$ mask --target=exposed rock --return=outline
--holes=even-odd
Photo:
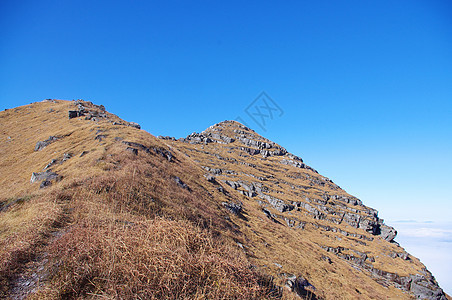
[[[409,254],[406,252],[392,252],[389,256],[393,258],[402,258],[404,260],[410,260]]]
[[[217,183],[216,178],[213,176],[209,174],[208,174],[204,177],[206,177],[206,180],[212,183]]]
[[[191,191],[191,190],[187,184],[182,181],[179,177],[176,176],[173,178],[174,180],[180,187],[189,191]]]
[[[133,122],[129,122],[129,126],[132,127],[139,129],[141,129],[141,126],[137,123]]]
[[[47,180],[43,180],[40,185],[40,187],[41,189],[52,185],[51,181]]]
[[[392,227],[388,226],[384,224],[381,224],[380,227],[380,234],[382,238],[390,242],[392,242],[396,236],[397,235],[397,231]]]
[[[305,168],[306,166],[302,161],[298,161],[285,159],[282,159],[280,162],[281,164],[293,166],[299,168]]]
[[[64,162],[71,158],[72,158],[73,154],[71,153],[64,153],[62,160],[62,162]]]
[[[132,148],[139,149],[146,152],[146,153],[150,154],[152,149],[152,152],[165,158],[170,162],[172,161],[174,157],[171,151],[162,148],[154,147],[150,148],[143,145],[144,144],[135,143],[137,142],[122,141],[122,143],[127,145],[131,147]]]
[[[173,141],[177,140],[173,137],[167,136],[163,136],[159,135],[157,138],[165,140],[169,140]]]
[[[79,115],[78,111],[76,111],[70,110],[69,112],[68,110],[68,115],[69,119],[75,118],[79,116]]]
[[[262,210],[267,217],[271,220],[276,223],[281,224],[276,218],[278,218],[270,212],[270,211],[265,208],[262,208]]]
[[[425,276],[419,275],[411,275],[411,280],[410,291],[414,294],[417,299],[445,300],[447,299],[445,295],[443,290],[438,286],[434,278],[427,279]]]
[[[98,142],[102,142],[102,140],[106,138],[106,135],[104,135],[100,134],[96,136],[95,139],[96,140],[100,141]]]
[[[154,147],[151,149],[157,154],[165,158],[170,162],[172,161],[174,157],[171,151],[170,151],[166,149]]]
[[[330,258],[327,256],[322,255],[321,258],[323,260],[329,263],[330,264],[332,264],[333,263],[331,259],[332,258]]]
[[[1,202],[0,203],[0,212],[5,211],[6,211],[11,207],[16,204],[18,204],[22,203],[28,199],[29,198],[18,198],[11,201]]]
[[[240,183],[239,185],[237,182],[226,180],[223,181],[223,182],[230,186],[235,190],[239,187],[240,187]]]
[[[317,299],[317,297],[314,292],[316,290],[314,286],[308,282],[309,281],[302,276],[295,277],[297,276],[289,276],[287,279],[286,283],[286,287],[287,287],[292,291],[296,293],[301,297],[304,299]]]
[[[205,144],[214,142],[210,138],[202,134],[194,132],[181,140],[184,142],[186,142],[192,144],[198,144],[203,143]]]
[[[49,169],[49,168],[59,162],[58,161],[57,159],[52,159],[44,168],[44,170]]]
[[[41,181],[40,188],[44,188],[49,186],[52,184],[51,181],[57,179],[55,180],[59,180],[61,177],[56,173],[50,171],[52,170],[48,170],[44,172],[33,172],[30,181],[30,183],[33,183],[37,181]]]
[[[43,141],[38,141],[35,146],[34,151],[39,151],[41,150],[50,144],[58,140],[59,138],[55,136],[49,136],[49,138]]]
[[[222,205],[230,211],[235,214],[238,215],[242,212],[243,205],[240,201],[240,203],[228,202],[222,202]]]
[[[134,155],[138,155],[138,149],[130,147],[128,147],[127,146],[126,151],[128,151],[134,154]]]

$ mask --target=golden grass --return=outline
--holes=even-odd
[[[347,196],[346,191],[312,185],[305,179],[293,179],[286,175],[308,175],[314,178],[321,178],[317,173],[279,164],[280,157],[263,158],[259,156],[242,157],[219,144],[195,145],[158,139],[143,131],[102,120],[95,122],[77,118],[69,120],[66,111],[76,109],[73,102],[58,101],[37,103],[0,113],[0,174],[0,194],[5,196],[1,203],[28,196],[28,200],[16,204],[0,214],[0,277],[4,296],[8,293],[13,277],[20,274],[23,263],[39,253],[48,253],[50,261],[45,267],[50,275],[46,283],[32,298],[149,298],[230,299],[271,298],[271,284],[262,279],[264,273],[274,276],[276,284],[284,285],[287,274],[300,275],[308,279],[316,288],[317,296],[327,299],[372,299],[385,297],[403,299],[410,297],[393,287],[386,288],[376,282],[364,271],[357,271],[347,262],[321,249],[321,245],[356,249],[376,258],[375,266],[383,270],[405,274],[414,274],[424,266],[416,259],[406,261],[389,258],[388,254],[402,249],[377,237],[363,246],[350,237],[316,228],[309,224],[332,225],[325,220],[316,220],[302,211],[285,214],[308,224],[303,231],[277,224],[266,218],[255,198],[245,197],[222,183],[229,196],[217,190],[218,186],[206,181],[201,166],[234,170],[238,175],[218,175],[217,179],[259,181],[252,176],[268,178],[262,183],[274,190],[268,193],[286,201],[300,201],[300,197],[291,191],[290,184],[307,186],[306,196],[323,191]],[[29,184],[31,172],[40,172],[51,159],[61,159],[65,152],[74,156],[63,163],[54,165],[51,169],[62,176],[62,180],[43,190],[39,190],[39,183]],[[158,154],[140,151],[137,156],[126,150],[120,139],[151,147],[170,149],[175,156],[173,163]],[[231,200],[243,202],[245,219],[229,213],[220,203]],[[63,137],[37,153],[33,150],[37,141],[46,139],[51,135]],[[370,237],[368,233],[344,224],[333,226]],[[190,187],[190,192],[177,185],[173,176],[177,176]],[[284,288],[283,299],[294,299],[295,295]],[[226,125],[223,132],[231,134],[235,126]],[[50,239],[48,234],[57,231],[62,237]],[[238,164],[233,161],[256,164],[256,168]],[[242,147],[241,143],[237,141],[225,146]],[[330,257],[332,265],[320,258],[324,255]],[[106,135],[102,142],[94,138],[99,134]],[[212,154],[216,154],[230,160],[219,160]],[[236,241],[244,245],[243,250],[236,246]],[[111,120],[122,122],[115,116],[110,116]]]

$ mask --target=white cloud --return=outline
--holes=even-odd
[[[445,239],[452,238],[452,229],[435,228],[423,227],[417,228],[404,228],[403,230],[399,230],[400,234],[409,237],[430,238],[441,239]]]

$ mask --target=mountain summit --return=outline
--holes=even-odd
[[[432,275],[418,259],[405,251],[395,240],[397,231],[380,220],[377,212],[304,163],[302,159],[236,121],[224,121],[181,139],[165,136],[155,137],[141,129],[138,124],[124,121],[92,102],[49,100],[1,112],[0,181],[0,295],[14,299],[35,298],[109,298],[196,299],[200,298],[245,299],[259,298],[294,299],[298,297],[309,299],[448,299]]]

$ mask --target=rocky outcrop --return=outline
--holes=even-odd
[[[348,194],[330,179],[319,174],[316,170],[305,164],[301,158],[286,151],[286,149],[271,141],[262,137],[247,127],[233,121],[225,121],[212,126],[200,133],[194,133],[176,141],[170,138],[159,138],[171,141],[177,146],[178,141],[201,146],[184,145],[182,151],[202,164],[208,181],[216,185],[218,190],[228,197],[229,201],[221,202],[223,207],[235,215],[239,215],[242,207],[238,200],[247,201],[256,201],[261,209],[261,218],[271,220],[277,226],[286,226],[293,230],[302,230],[307,236],[313,234],[321,241],[323,236],[349,248],[335,245],[335,247],[324,246],[324,249],[350,265],[359,272],[365,272],[377,282],[385,286],[391,285],[419,298],[442,299],[442,290],[425,274],[420,277],[412,275],[403,277],[395,273],[390,273],[377,268],[382,266],[378,256],[382,255],[403,262],[414,262],[394,241],[397,231],[383,222],[378,215],[378,211],[364,205],[361,200]],[[302,297],[306,297],[306,291],[316,291],[303,284],[303,276],[288,278],[287,287]],[[319,255],[319,259],[331,265],[338,262],[325,255]],[[389,249],[393,252],[382,254],[375,253],[375,248]],[[385,242],[394,242],[386,245]],[[309,297],[317,297],[313,294]]]
[[[315,295],[315,288],[311,283],[310,285],[309,281],[302,276],[299,276],[289,275],[286,281],[286,287],[297,294],[299,296],[303,299],[310,299],[314,300],[319,298]]]
[[[381,284],[385,286],[394,286],[405,291],[410,292],[418,299],[441,300],[446,300],[444,292],[438,285],[431,273],[425,269],[422,270],[423,274],[417,274],[406,276],[401,276],[395,273],[389,272],[376,268],[371,264],[376,260],[372,257],[370,257],[365,253],[355,250],[342,247],[336,247],[320,246],[326,251],[334,254],[340,258],[348,262],[352,265],[368,272]],[[351,255],[350,252],[356,253]]]
[[[184,189],[185,189],[189,191],[191,191],[190,187],[185,183],[184,183],[179,177],[175,176],[173,178],[177,185]]]
[[[163,136],[159,135],[158,137],[157,135],[157,138],[165,140],[175,141],[176,139],[173,137],[167,136]]]
[[[378,229],[379,227],[380,234],[382,237],[384,239],[390,242],[393,241],[397,234],[397,231],[392,227],[386,225],[382,223],[380,223]],[[378,235],[378,231],[377,229],[377,233]]]
[[[51,185],[53,180],[60,180],[61,178],[57,173],[50,171],[52,170],[47,170],[44,172],[33,172],[31,176],[30,183],[35,183],[33,182],[41,181],[40,188],[44,188],[49,186]]]
[[[34,151],[39,151],[41,150],[50,144],[58,140],[59,138],[55,136],[49,136],[49,138],[43,141],[38,141],[35,146]]]
[[[173,161],[174,156],[171,151],[166,149],[157,147],[153,147],[149,148],[144,145],[139,143],[126,141],[122,141],[122,143],[128,146],[130,146],[125,149],[135,154],[138,154],[138,150],[141,150],[149,154],[154,153],[165,158],[170,162]]]
[[[241,214],[243,208],[243,204],[241,202],[237,203],[229,201],[230,202],[222,202],[222,205],[227,209],[233,213],[237,215]]]
[[[141,129],[141,127],[138,123],[134,122],[129,122],[129,126],[132,127],[139,129]]]

